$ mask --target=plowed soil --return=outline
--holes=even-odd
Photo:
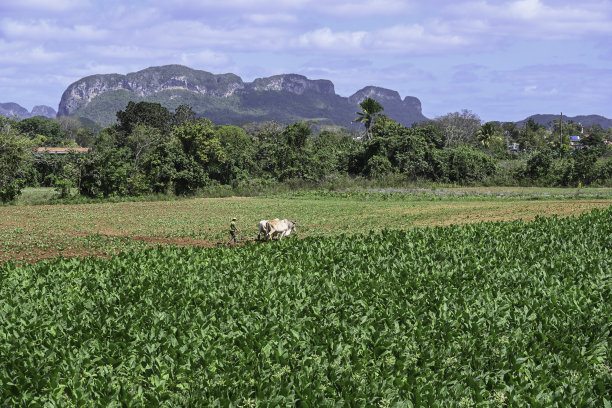
[[[162,245],[190,245],[207,247],[225,244],[229,238],[228,229],[231,217],[236,216],[242,233],[242,242],[256,239],[258,221],[262,219],[285,218],[297,221],[298,237],[363,233],[371,230],[412,228],[418,226],[432,226],[484,221],[531,220],[538,216],[575,216],[585,212],[609,207],[612,203],[611,199],[593,200],[520,200],[490,199],[481,201],[473,200],[393,200],[338,198],[292,198],[256,197],[252,198],[233,197],[225,198],[179,200],[175,201],[29,206],[0,206],[0,261],[35,262],[39,260],[56,257],[100,256],[106,257],[123,250]]]

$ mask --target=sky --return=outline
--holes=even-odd
[[[537,113],[574,115],[597,114],[612,118],[612,0],[473,0],[266,0],[1,0],[0,5],[0,102],[15,102],[29,110],[36,105],[48,105],[57,110],[62,93],[72,83],[88,75],[113,73],[126,74],[152,66],[179,64],[216,74],[235,73],[245,81],[278,74],[297,73],[312,79],[329,79],[334,83],[337,94],[347,97],[366,86],[373,85],[398,91],[401,97],[414,96],[420,99],[424,115],[431,119],[467,108],[485,121],[517,121]]]

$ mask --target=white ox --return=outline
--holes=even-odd
[[[291,232],[296,232],[296,221],[290,221],[286,219],[281,220],[269,220],[266,224],[265,229],[266,235],[266,239],[273,239],[275,235],[279,235],[279,240],[282,240],[283,237],[290,235]]]
[[[267,224],[269,220],[261,220],[258,224],[258,233],[257,240],[260,241],[263,234],[264,239],[268,238],[267,237],[266,228],[266,224]],[[278,220],[280,219],[276,218],[272,221],[280,221]]]

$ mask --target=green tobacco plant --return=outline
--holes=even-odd
[[[539,218],[533,222],[497,222],[398,231],[386,230],[350,237],[314,238],[232,248],[153,248],[120,254],[109,259],[62,259],[19,268],[10,262],[0,268],[0,404],[11,406],[295,406],[318,407],[347,406],[460,407],[536,406],[540,407],[609,406],[612,392],[612,255],[612,209],[570,218]]]

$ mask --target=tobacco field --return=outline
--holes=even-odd
[[[59,259],[22,266],[10,261],[0,266],[0,406],[107,406],[332,407],[355,406],[386,407],[611,407],[612,389],[612,208],[573,217],[491,222],[382,231],[352,235],[324,236],[232,248],[154,247],[122,252],[107,259],[85,258]]]
[[[414,194],[354,192],[297,192],[284,196],[206,198],[194,198],[172,201],[113,202],[78,204],[0,206],[0,264],[9,261],[33,263],[40,260],[58,257],[96,256],[107,257],[124,250],[160,245],[198,246],[209,247],[227,242],[229,221],[235,216],[243,233],[242,240],[257,238],[257,222],[263,219],[284,218],[297,220],[299,237],[363,234],[373,230],[389,229],[400,230],[416,227],[471,223],[485,221],[533,220],[537,216],[575,216],[596,208],[603,209],[612,206],[612,189],[587,193],[583,196],[566,195],[549,194],[544,191],[513,192],[503,190],[489,192],[448,192],[432,194],[419,192]]]

